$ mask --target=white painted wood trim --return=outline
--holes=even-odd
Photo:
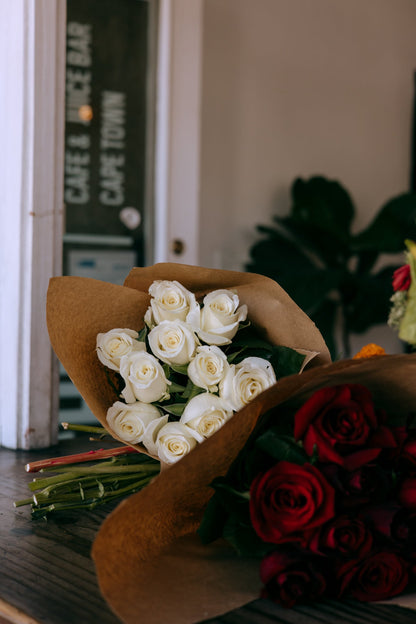
[[[7,347],[0,355],[0,443],[7,447],[24,449],[48,447],[57,441],[57,369],[47,333],[45,312],[46,294],[49,278],[61,272],[63,187],[65,47],[65,2],[60,0],[0,0],[0,78],[1,82],[0,119],[1,148],[0,153],[0,229],[2,236],[0,251],[0,330]]]
[[[160,0],[159,6],[157,87],[155,169],[155,245],[154,262],[170,261],[198,265],[199,247],[200,128],[202,53],[203,0]],[[184,252],[178,255],[172,251],[172,244],[175,238],[184,242]]]

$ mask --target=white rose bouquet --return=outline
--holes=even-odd
[[[247,319],[248,309],[246,304],[240,304],[238,294],[229,289],[219,289],[208,292],[199,303],[194,293],[175,280],[155,280],[148,289],[151,299],[144,316],[145,326],[140,332],[130,329],[115,328],[97,335],[96,346],[98,359],[107,368],[118,373],[119,397],[107,411],[106,422],[111,433],[126,443],[142,445],[147,453],[165,464],[175,463],[200,443],[213,434],[239,410],[283,376],[300,372],[307,356],[285,346],[273,345],[261,338]]]

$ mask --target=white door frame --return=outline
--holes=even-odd
[[[42,448],[54,444],[57,439],[58,385],[56,377],[57,366],[50,347],[45,318],[45,302],[49,277],[61,274],[63,191],[65,39],[66,0],[0,0],[0,230],[2,234],[0,249],[0,330],[3,340],[0,358],[0,443],[10,448]],[[202,37],[202,0],[159,0],[159,29],[157,87],[155,179],[154,199],[155,209],[154,261],[178,261],[190,264],[198,263],[199,158],[200,88]],[[174,238],[184,241],[184,252],[177,256],[170,247]]]

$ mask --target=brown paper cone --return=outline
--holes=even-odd
[[[241,302],[248,305],[250,321],[265,331],[266,337],[273,343],[316,353],[311,366],[330,361],[329,353],[320,333],[312,322],[277,284],[268,278],[253,274],[207,269],[184,265],[166,263],[144,268],[133,269],[122,286],[81,277],[61,277],[50,279],[47,300],[47,322],[51,344],[69,376],[93,413],[103,426],[107,428],[106,417],[107,410],[118,398],[108,381],[106,370],[96,356],[96,335],[114,328],[142,329],[144,323],[143,319],[150,302],[148,288],[154,280],[177,280],[199,297],[212,289],[231,288],[238,293]],[[143,451],[143,446],[132,445]]]
[[[221,541],[208,547],[199,544],[195,532],[202,517],[205,506],[213,492],[209,485],[214,477],[224,475],[246,442],[261,414],[290,400],[294,408],[320,387],[344,383],[362,383],[371,390],[377,403],[393,414],[414,412],[416,403],[416,354],[410,355],[382,356],[365,360],[347,360],[319,367],[281,380],[233,417],[223,428],[175,465],[160,474],[147,488],[120,504],[103,524],[93,547],[93,556],[102,593],[116,614],[127,624],[145,623],[150,624],[187,624],[218,615],[241,605],[257,596],[260,584],[257,578],[258,561],[238,559]]]

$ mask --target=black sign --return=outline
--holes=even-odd
[[[148,2],[141,0],[67,0],[66,118],[65,129],[65,176],[66,232],[72,234],[89,234],[133,237],[139,259],[142,255],[143,244],[146,159],[146,124],[148,48]],[[120,219],[120,211],[127,208],[135,209],[126,212],[128,219]]]

